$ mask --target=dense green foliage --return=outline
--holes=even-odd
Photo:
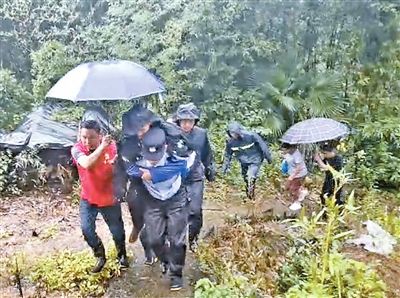
[[[225,126],[228,120],[236,119],[270,137],[278,136],[295,121],[314,116],[334,117],[348,122],[354,129],[354,136],[348,143],[351,169],[365,186],[383,185],[397,188],[400,184],[400,177],[395,165],[399,163],[399,100],[400,96],[399,5],[397,1],[366,0],[362,1],[286,1],[268,0],[237,1],[139,0],[135,1],[99,0],[82,1],[28,0],[22,1],[4,0],[0,12],[0,65],[15,74],[19,81],[7,70],[1,72],[1,86],[0,107],[6,112],[0,123],[0,128],[11,129],[19,119],[12,111],[28,111],[32,102],[40,103],[50,86],[68,70],[78,63],[91,60],[117,58],[138,61],[159,74],[167,85],[168,95],[162,111],[172,112],[178,103],[191,100],[203,107],[204,125]]]

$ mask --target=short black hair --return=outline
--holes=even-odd
[[[296,144],[282,143],[281,145],[281,149],[293,149],[297,148],[297,145]]]
[[[320,146],[320,150],[322,151],[329,152],[333,152],[335,150],[334,146],[333,146],[330,144],[324,144]]]
[[[99,133],[101,132],[101,128],[99,123],[97,121],[93,120],[84,120],[86,121],[82,121],[80,125],[80,128],[91,129],[95,130],[98,134]]]

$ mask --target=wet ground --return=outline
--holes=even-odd
[[[78,212],[78,206],[71,204],[71,198],[62,194],[49,192],[33,192],[20,197],[4,198],[0,199],[0,257],[2,261],[18,252],[23,252],[29,263],[39,256],[43,256],[63,250],[79,251],[89,248],[81,235]],[[193,297],[194,286],[197,280],[205,276],[197,264],[194,253],[188,252],[185,270],[185,286],[183,290],[172,294],[169,290],[168,277],[163,277],[158,263],[151,267],[145,266],[142,248],[139,241],[134,244],[128,244],[127,249],[133,254],[132,265],[121,277],[116,278],[111,281],[109,288],[104,297]],[[204,208],[204,222],[203,233],[207,234],[210,230],[214,229],[223,223],[226,216],[235,214],[248,215],[261,207],[251,203],[243,204],[240,193],[232,197],[229,203],[206,200]],[[112,239],[107,226],[99,215],[97,222],[97,232],[105,244],[112,245]],[[1,297],[19,297],[16,287],[10,285],[8,280],[0,279],[0,285]],[[123,203],[123,215],[127,237],[132,226],[127,205]],[[24,297],[33,296],[35,290],[31,285],[24,283]],[[268,210],[272,209],[264,203],[262,208]]]
[[[0,198],[0,262],[19,252],[23,252],[27,261],[32,261],[37,257],[55,253],[62,250],[80,251],[88,248],[81,234],[77,205],[71,204],[71,198],[62,194],[49,192],[33,192],[20,197]],[[169,285],[167,277],[163,277],[158,264],[151,267],[145,266],[142,248],[139,242],[132,244],[128,244],[127,248],[132,254],[131,267],[120,276],[111,280],[109,287],[104,297],[114,298],[135,297],[193,297],[194,287],[196,281],[204,276],[193,253],[188,252],[185,270],[185,287],[181,291],[173,293],[169,291]],[[242,216],[263,215],[267,218],[280,218],[290,216],[288,209],[289,203],[282,198],[276,193],[269,193],[261,196],[254,202],[243,203],[243,194],[239,192],[228,192],[217,187],[208,191],[207,195],[216,198],[221,197],[225,199],[205,199],[203,237],[223,224],[226,217],[238,215]],[[366,253],[360,249],[347,252],[351,257],[369,263],[373,261],[377,261],[385,266],[378,266],[378,272],[391,289],[389,297],[400,297],[400,292],[397,281],[400,277],[400,258],[395,261],[371,254]],[[9,281],[0,277],[0,298],[20,297],[18,291]],[[105,244],[112,245],[111,235],[100,215],[97,222],[97,232]],[[123,215],[127,237],[132,226],[127,206],[123,203]],[[31,284],[23,283],[24,297],[34,297],[35,289]],[[76,294],[68,295],[60,293],[46,294],[46,297],[76,297]],[[316,205],[317,196],[306,200],[305,205]]]

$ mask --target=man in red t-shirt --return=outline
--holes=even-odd
[[[95,223],[98,212],[101,213],[111,232],[117,249],[119,262],[122,267],[128,267],[129,263],[126,254],[124,225],[122,219],[120,203],[114,198],[112,182],[113,174],[113,164],[117,154],[116,146],[109,135],[103,137],[100,132],[100,126],[96,121],[88,120],[81,123],[79,142],[73,146],[71,153],[74,161],[77,165],[81,186],[80,214],[81,226],[84,238],[93,250],[94,254],[97,259],[97,263],[92,270],[93,273],[100,272],[106,263],[105,249],[95,230],[96,226]]]

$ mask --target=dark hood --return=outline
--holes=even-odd
[[[237,122],[233,121],[228,125],[227,132],[230,137],[232,137],[232,133],[235,133],[242,137],[243,137],[244,132],[245,130],[243,126]]]
[[[144,107],[139,105],[135,105],[128,111],[123,114],[122,119],[122,134],[126,137],[137,135],[138,131],[147,123],[151,123],[153,125],[158,124],[162,121],[157,115],[148,109]]]

